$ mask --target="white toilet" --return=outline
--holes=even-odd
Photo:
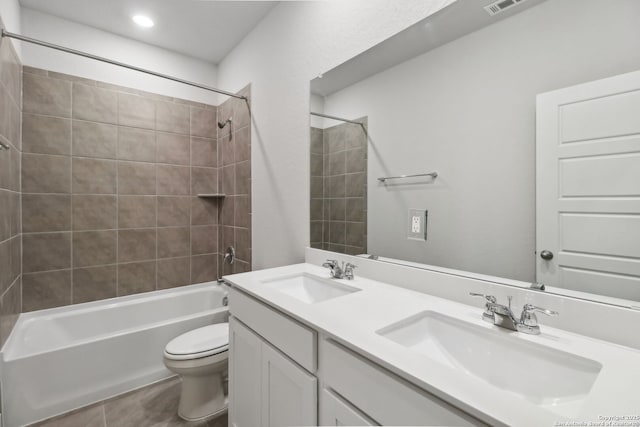
[[[164,364],[171,371],[181,376],[182,382],[182,388],[178,411],[178,415],[185,420],[192,421],[226,413],[227,407],[227,402],[224,383],[228,373],[228,346],[229,342],[228,323],[220,323],[199,328],[185,333],[173,339],[166,345],[164,353]]]

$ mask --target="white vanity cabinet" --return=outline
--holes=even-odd
[[[377,424],[348,403],[334,392],[328,389],[324,389],[320,396],[320,400],[319,425],[326,426],[376,426]]]
[[[457,408],[413,385],[330,339],[318,336],[317,332],[266,304],[237,289],[231,289],[229,293],[230,327],[230,357],[229,418],[231,427],[266,427],[322,425],[405,425],[480,426],[485,425]]]
[[[230,399],[230,425],[236,427],[252,427],[261,426],[268,427],[297,425],[302,426],[313,426],[317,424],[317,379],[312,375],[297,365],[232,316],[230,320],[230,339],[231,347],[229,371],[231,380],[229,393]]]
[[[231,290],[229,294],[231,315],[229,332],[230,340],[229,375],[229,420],[232,427],[316,426],[318,422],[317,412],[318,402],[318,379],[313,375],[316,365],[317,337],[315,332],[237,290]]]

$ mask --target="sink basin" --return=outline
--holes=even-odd
[[[591,389],[602,367],[598,362],[517,338],[507,331],[489,329],[432,311],[425,311],[379,330],[376,333],[429,358],[478,378],[499,388],[513,393],[535,404],[561,415],[570,417],[577,414],[583,401]]]
[[[274,279],[262,282],[267,287],[269,287],[306,303],[311,304],[320,302],[350,294],[354,292],[360,291],[360,289],[329,279],[325,279],[311,274],[301,273],[301,274]]]

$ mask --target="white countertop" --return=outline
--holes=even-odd
[[[483,328],[499,328],[480,320],[484,305],[480,300],[477,306],[471,306],[357,276],[354,281],[338,280],[361,291],[313,304],[308,304],[264,285],[265,281],[301,273],[308,273],[325,278],[329,277],[328,270],[308,263],[287,266],[224,277],[232,285],[294,318],[300,322],[328,336],[412,383],[491,425],[522,426],[555,426],[557,422],[568,421],[589,423],[603,421],[602,417],[618,417],[640,415],[640,351],[547,326],[542,319],[541,334],[536,336],[513,332],[512,338],[533,342],[598,362],[602,368],[590,392],[573,418],[567,418],[464,372],[444,365],[379,335],[375,331],[423,311],[431,310],[472,323]],[[640,418],[626,421],[637,423],[628,425],[640,425]],[[597,319],[585,319],[585,322],[597,322]],[[623,328],[625,325],[610,325]]]

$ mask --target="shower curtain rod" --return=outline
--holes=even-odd
[[[312,112],[310,112],[310,115],[336,120],[350,123],[357,124],[363,127],[364,129],[364,124],[360,122],[346,119],[335,116],[328,115],[320,113]]]
[[[6,31],[2,28],[1,35],[2,38],[7,37],[53,49],[110,64],[151,75],[176,82],[228,96],[244,100],[248,102],[248,97],[239,95],[219,89],[196,83],[175,77],[134,66],[88,53],[39,40]]]

